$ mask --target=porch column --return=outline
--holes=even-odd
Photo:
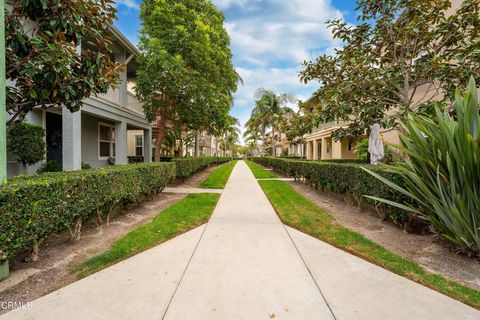
[[[307,160],[312,160],[310,156],[311,152],[310,147],[311,149],[310,142],[311,141],[307,141],[306,144],[306,156]]]
[[[115,123],[115,163],[119,165],[124,164],[128,164],[128,157],[127,134],[127,123],[124,121]]]
[[[145,163],[149,163],[152,162],[152,129],[150,128],[151,129],[144,130],[144,161]]]
[[[327,146],[327,140],[326,138],[322,138],[322,143],[321,158],[324,159],[328,159]]]
[[[314,139],[316,140],[313,140],[313,159],[315,160],[319,160],[318,157],[318,140]]]
[[[75,113],[70,112],[67,108],[63,107],[62,110],[62,153],[63,171],[73,171],[81,169],[81,162],[82,158],[81,151],[81,111],[73,112]]]
[[[122,71],[119,76],[119,88],[118,86],[119,94],[119,103],[121,107],[127,107],[128,105],[128,90],[127,85],[128,87],[127,80],[127,66],[125,66],[125,70]],[[116,55],[115,58],[116,62],[123,63],[127,62],[126,61],[126,54],[125,52],[122,54]]]
[[[342,159],[342,144],[341,140],[335,141],[332,138],[332,148],[331,146],[332,152],[332,159]]]

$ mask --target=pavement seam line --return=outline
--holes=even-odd
[[[177,292],[188,269],[193,258],[202,239],[207,228],[209,223],[207,222],[199,238],[191,255],[184,270],[174,291],[168,303],[164,313],[161,319],[164,320],[169,310],[171,304]]]
[[[308,272],[315,285],[321,296],[328,308],[334,320],[338,320],[337,319],[332,309],[325,296],[318,283],[314,277],[304,258],[299,249],[288,230],[286,226],[281,220],[280,216],[279,215],[275,209],[272,203],[261,186],[259,182],[259,179],[256,179],[257,183],[265,197],[266,197],[268,202],[275,213],[279,222],[283,227],[286,233],[290,239],[303,264]],[[250,168],[251,173],[254,174],[253,173]]]
[[[331,313],[334,319],[337,320],[337,318],[334,313],[322,290],[319,285],[312,273],[299,249],[291,235],[286,226],[282,222],[282,225],[295,248],[303,263],[309,274],[316,286],[319,292]]]

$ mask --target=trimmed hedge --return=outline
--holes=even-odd
[[[189,177],[196,172],[208,166],[216,164],[225,163],[231,161],[231,157],[190,157],[186,158],[178,158],[172,159],[176,166],[176,177],[182,179],[188,178]]]
[[[390,188],[368,173],[361,169],[362,166],[368,168],[373,171],[402,186],[404,183],[401,177],[397,174],[390,172],[379,166],[375,166],[366,164],[313,161],[287,160],[287,159],[264,157],[251,158],[255,162],[264,166],[269,167],[283,174],[299,179],[303,178],[313,187],[351,195],[358,203],[365,202],[372,202],[363,196],[367,195],[382,198],[401,203],[411,203],[411,199],[396,191]],[[378,207],[386,219],[387,212],[391,220],[402,227],[413,228],[415,223],[408,212],[393,207],[380,204]]]
[[[13,255],[38,244],[41,240],[52,234],[74,228],[78,223],[98,214],[99,210],[109,212],[116,206],[127,203],[137,202],[147,196],[156,194],[165,188],[167,184],[175,175],[175,165],[166,163],[151,163],[117,166],[111,166],[99,169],[94,169],[70,172],[50,173],[27,177],[20,177],[9,180],[7,184],[0,186],[0,260],[6,260]]]
[[[366,160],[362,159],[329,159],[325,160],[316,160],[319,162],[335,163],[350,164],[360,164],[367,165],[370,163]]]

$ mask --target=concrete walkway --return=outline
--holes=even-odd
[[[425,320],[480,319],[480,312],[429,289],[364,261],[290,228],[283,226],[257,182],[244,162],[238,162],[209,223],[192,231],[35,301],[31,310],[12,311],[0,319],[166,319],[197,320],[316,319],[420,319]]]

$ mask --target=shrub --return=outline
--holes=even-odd
[[[357,157],[365,162],[368,162],[369,154],[368,150],[369,140],[368,138],[364,138],[357,143],[354,149],[354,152],[359,156]]]
[[[83,162],[81,162],[81,169],[83,170],[87,170],[92,169],[92,166],[90,164]]]
[[[380,176],[374,172],[370,173],[393,188],[415,200],[415,206],[405,206],[402,202],[392,203],[389,198],[378,197],[373,199],[389,203],[420,215],[430,222],[444,237],[465,251],[469,251],[480,255],[480,118],[476,84],[472,79],[468,91],[462,99],[460,92],[456,93],[456,119],[446,112],[442,113],[437,107],[434,118],[420,115],[411,115],[406,126],[409,135],[400,134],[402,145],[400,149],[408,155],[409,159],[404,163],[400,163],[391,168],[405,181],[405,185],[400,185],[390,179]]]
[[[317,160],[321,162],[331,163],[335,163],[352,164],[368,164],[368,161],[363,159],[329,159],[325,160]]]
[[[35,247],[43,239],[52,234],[73,228],[85,220],[97,214],[102,211],[109,212],[118,205],[139,201],[143,198],[157,193],[163,190],[175,173],[175,165],[163,163],[150,163],[119,166],[111,166],[100,169],[70,172],[50,173],[28,177],[23,176],[9,180],[7,184],[0,186],[0,256],[0,260],[5,260],[13,255],[30,247]]]
[[[46,145],[44,140],[45,134],[45,130],[41,127],[22,121],[20,121],[15,123],[14,127],[8,131],[8,143],[7,141],[8,150],[16,156],[19,162],[23,164],[24,173],[26,173],[26,169],[27,165],[33,165],[38,162],[44,160],[46,152]]]
[[[38,174],[52,172],[60,172],[62,171],[62,167],[58,162],[51,160],[49,160],[40,167],[37,171]]]
[[[356,200],[360,204],[364,199],[364,195],[369,195],[389,199],[393,201],[402,202],[410,200],[399,192],[389,187],[378,182],[378,180],[361,169],[362,165],[355,163],[342,163],[319,161],[310,161],[292,160],[276,158],[263,157],[261,158],[251,158],[255,162],[297,179],[303,178],[314,187],[340,193],[346,193]],[[387,218],[386,213],[388,210],[389,217],[396,223],[404,227],[412,227],[406,225],[409,216],[407,212],[391,206],[386,206],[382,207],[378,207],[383,218]],[[379,166],[367,165],[363,165],[382,176],[395,181],[403,186],[403,181],[399,175],[388,171]]]
[[[224,163],[228,162],[232,159],[228,157],[190,157],[186,158],[176,158],[172,160],[176,166],[176,177],[182,179],[188,178],[189,177],[196,172],[210,165]]]

